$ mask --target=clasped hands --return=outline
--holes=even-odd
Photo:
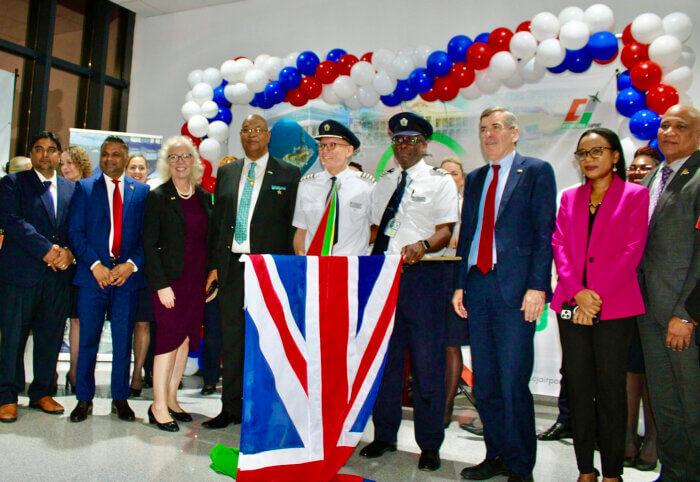
[[[42,259],[55,273],[58,270],[66,270],[73,263],[74,257],[71,251],[67,248],[54,244]]]
[[[130,262],[125,262],[117,265],[111,269],[100,263],[95,265],[92,269],[93,274],[100,288],[104,289],[109,286],[121,286],[124,284],[134,271],[134,265]]]
[[[579,308],[574,312],[573,323],[576,324],[591,326],[593,325],[593,320],[599,313],[602,305],[602,301],[599,295],[595,291],[588,289],[584,289],[577,293],[574,298]]]

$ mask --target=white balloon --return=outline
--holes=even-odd
[[[380,71],[375,74],[372,84],[376,92],[380,95],[389,95],[395,90],[397,83],[396,79],[391,77],[384,71]]]
[[[395,55],[392,51],[384,48],[379,48],[373,53],[372,60],[372,64],[376,71],[383,71],[390,72],[393,59],[394,59]]]
[[[183,104],[181,109],[181,113],[184,119],[184,120],[188,121],[192,117],[196,115],[201,115],[201,107],[198,102],[192,101],[188,101]]]
[[[277,57],[270,57],[265,61],[263,70],[269,79],[275,81],[279,80],[279,72],[285,67],[285,63],[281,58]]]
[[[195,115],[188,120],[187,125],[189,131],[192,136],[200,138],[206,135],[208,131],[209,123],[207,119],[202,115]]]
[[[334,93],[341,99],[345,100],[354,95],[357,89],[356,85],[349,76],[343,75],[339,75],[332,84],[334,89]]]
[[[341,101],[340,97],[337,96],[334,91],[333,84],[324,84],[322,92],[321,97],[326,104],[332,105],[339,104]]]
[[[682,66],[665,74],[662,79],[661,83],[673,86],[675,88],[680,92],[686,92],[691,85],[693,80],[693,74],[691,68],[686,66]]]
[[[644,44],[650,44],[657,38],[664,34],[664,30],[662,20],[657,14],[651,13],[645,13],[636,17],[631,24],[631,33],[633,38],[638,42]]]
[[[197,69],[192,71],[188,74],[187,81],[191,88],[192,88],[197,84],[202,82],[203,71],[199,69]]]
[[[410,74],[415,68],[411,57],[403,55],[397,55],[392,62],[392,67],[391,72],[394,77],[398,79],[407,79]]]
[[[262,70],[266,61],[270,58],[270,54],[260,54],[255,58],[254,63],[255,68]]]
[[[563,25],[560,30],[559,39],[562,46],[567,49],[574,50],[579,50],[586,46],[590,36],[590,32],[587,24],[582,21],[572,20]]]
[[[541,65],[545,67],[554,67],[560,64],[564,59],[566,53],[565,50],[557,39],[550,38],[541,42],[538,46],[536,51],[535,60]]]
[[[615,22],[614,18],[614,14],[611,8],[603,4],[596,4],[589,7],[585,10],[583,20],[589,28],[591,34],[592,34],[604,31],[611,32],[613,31]]]
[[[221,75],[223,79],[230,83],[238,81],[235,61],[230,59],[223,62],[220,68]]]
[[[691,19],[687,14],[680,12],[675,12],[665,16],[662,21],[663,28],[666,34],[672,35],[679,39],[681,42],[685,42],[690,37],[693,28]]]
[[[418,45],[414,50],[412,57],[413,62],[416,68],[425,68],[427,65],[427,60],[432,51],[430,47],[426,45]]]
[[[501,80],[490,73],[487,68],[476,72],[476,77],[475,82],[478,87],[483,93],[490,94],[494,93],[500,88],[501,84]]]
[[[227,141],[229,136],[229,126],[225,122],[217,120],[210,123],[207,136],[216,140],[221,143]]]
[[[247,104],[254,99],[254,94],[246,84],[242,82],[238,82],[236,83],[227,85],[224,89],[224,95],[228,101],[233,104],[242,105]]]
[[[220,86],[222,79],[221,74],[217,68],[211,67],[204,70],[202,78],[202,81],[208,84],[214,88],[216,88]]]
[[[517,71],[508,78],[502,81],[505,86],[511,89],[518,89],[525,83],[522,77],[518,71]]]
[[[652,42],[648,49],[649,59],[663,68],[670,67],[680,58],[683,48],[680,40],[675,36],[666,34],[659,37]]]
[[[344,104],[350,109],[352,110],[356,110],[361,109],[362,105],[359,100],[357,94],[353,94],[353,95],[349,97],[344,100]]]
[[[221,152],[221,146],[219,141],[210,137],[203,140],[199,146],[199,152],[201,157],[213,161],[218,160]]]
[[[213,100],[213,89],[211,85],[204,82],[200,82],[193,87],[192,92],[193,99],[200,104],[208,100]]]
[[[669,70],[674,70],[679,67],[683,66],[687,66],[692,69],[694,66],[696,57],[694,52],[692,48],[686,45],[684,45],[682,49],[681,54],[678,59],[674,64]]]
[[[513,75],[517,69],[517,62],[509,51],[501,51],[492,56],[488,69],[489,73],[499,79],[505,79]]]
[[[268,82],[268,78],[262,70],[254,68],[245,73],[245,83],[247,84],[251,91],[255,93],[263,91],[264,88]]]
[[[360,86],[367,86],[371,85],[374,78],[375,72],[374,68],[369,62],[363,61],[358,61],[353,65],[351,69],[350,76],[355,83]]]
[[[468,100],[474,100],[480,97],[482,94],[475,82],[472,84],[465,88],[460,89],[459,94],[464,98]]]
[[[412,57],[414,52],[414,49],[410,47],[406,47],[401,49],[400,49],[398,53],[399,56],[403,56]]]
[[[191,89],[186,93],[185,98],[185,102],[192,101],[193,99],[192,91]]]
[[[692,98],[686,93],[680,93],[679,96],[679,104],[684,105],[690,106],[690,107],[694,106],[694,103]]]
[[[360,103],[364,107],[373,107],[379,102],[380,98],[379,94],[370,86],[364,86],[358,88],[356,95]]]
[[[509,46],[510,50],[514,57],[525,61],[531,59],[535,54],[537,47],[537,41],[533,35],[530,32],[522,31],[520,32],[516,32],[511,38]]]
[[[544,66],[537,62],[535,58],[533,58],[526,62],[521,62],[518,67],[518,72],[525,82],[530,83],[535,83],[540,81],[544,77],[546,70]]]
[[[574,6],[570,6],[565,8],[559,13],[558,18],[559,24],[563,26],[568,22],[574,20],[583,21],[584,15],[584,11],[580,7]]]
[[[201,106],[201,115],[209,119],[217,115],[219,107],[214,101],[204,101]]]
[[[288,66],[296,67],[296,61],[300,53],[298,52],[292,52],[285,57],[285,65]]]
[[[234,61],[234,65],[232,65],[229,74],[232,79],[227,81],[230,83],[239,82],[243,82],[245,77],[246,72],[253,68],[253,64],[248,58],[242,58]]]
[[[556,16],[549,12],[541,12],[534,16],[531,21],[530,30],[533,36],[539,41],[556,38],[559,32],[560,25]]]

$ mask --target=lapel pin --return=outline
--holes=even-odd
[[[128,186],[130,187],[130,189],[134,190],[134,186],[132,185]]]
[[[174,200],[177,198],[173,196],[173,197],[170,198],[170,200]]]
[[[690,174],[689,170],[686,168],[687,169],[683,169],[683,172],[682,170],[681,175],[686,175]]]
[[[277,192],[278,195],[281,195],[282,193],[282,191],[278,189]]]
[[[273,173],[273,172],[268,170],[267,173],[272,175]]]
[[[517,171],[516,171],[518,174],[523,173],[523,169],[517,169]]]

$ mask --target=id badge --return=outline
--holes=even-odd
[[[401,224],[402,223],[396,220],[397,219],[392,219],[388,224],[385,230],[384,234],[390,238],[393,238],[397,233]]]

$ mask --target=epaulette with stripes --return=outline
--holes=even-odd
[[[313,179],[317,173],[311,173],[313,174],[308,174],[302,177],[301,176],[300,182],[303,181],[311,179]]]

